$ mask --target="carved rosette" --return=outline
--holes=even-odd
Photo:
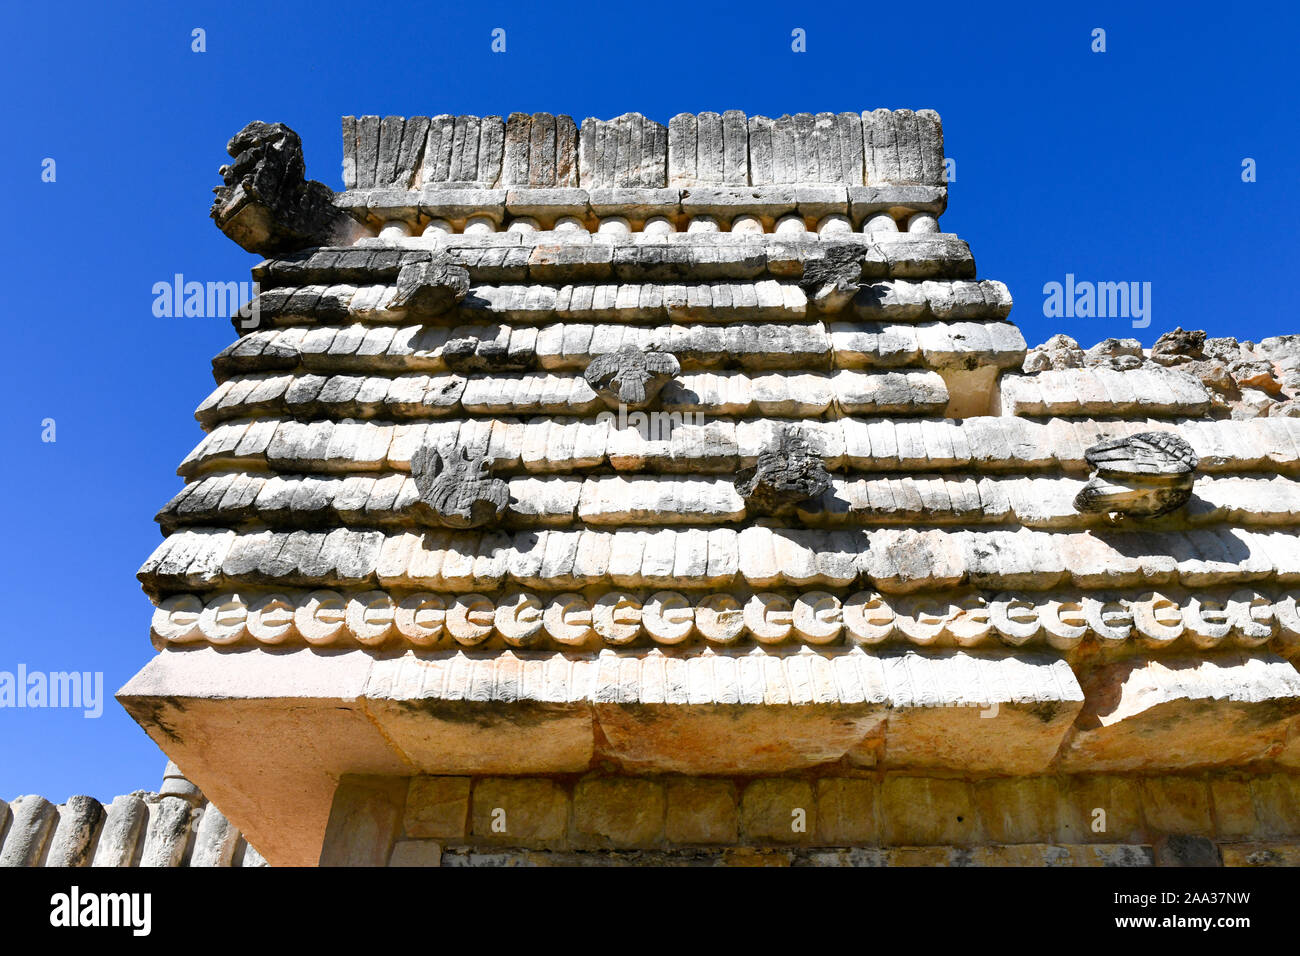
[[[423,518],[440,526],[460,529],[480,527],[500,519],[509,502],[509,488],[504,480],[492,478],[489,471],[491,459],[471,454],[461,446],[445,449],[426,444],[416,452],[411,461],[412,472],[420,497],[414,511]]]
[[[673,354],[651,349],[643,350],[633,345],[625,345],[613,352],[597,356],[588,365],[584,373],[585,380],[610,408],[625,407],[631,409],[643,408],[653,402],[663,387],[680,372],[680,364]]]
[[[1130,517],[1154,517],[1172,512],[1186,504],[1191,497],[1198,459],[1190,445],[1178,435],[1170,432],[1145,432],[1126,437],[1101,442],[1085,450],[1085,459],[1094,469],[1089,481],[1075,498],[1075,506],[1080,512],[1118,514]]]
[[[802,436],[786,434],[776,444],[759,455],[756,466],[738,471],[734,486],[745,502],[747,511],[751,514],[777,515],[793,511],[795,507],[818,498],[831,486],[831,478],[820,455],[814,453]]]

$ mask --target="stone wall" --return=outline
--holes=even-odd
[[[1103,774],[967,779],[886,773],[743,778],[676,776],[617,776],[344,778],[336,800],[321,862],[402,866],[557,865],[588,863],[743,865],[1292,865],[1300,863],[1300,778],[1287,774],[1215,774],[1136,776]]]

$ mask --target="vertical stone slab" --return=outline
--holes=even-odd
[[[588,118],[583,121],[579,139],[579,184],[586,189],[616,187],[663,187],[666,182],[666,162],[667,132],[665,128],[637,113],[629,113],[608,121]]]
[[[535,186],[554,186],[556,174],[556,121],[554,115],[547,113],[533,113],[531,122],[529,144],[529,163],[528,184]]]
[[[357,123],[357,188],[373,188],[376,184],[376,171],[378,158],[380,127],[381,120],[377,115],[361,116]]]
[[[933,110],[923,109],[915,113],[918,139],[922,163],[922,183],[929,185],[942,185],[946,182],[944,164],[944,150],[942,126],[939,114]]]
[[[442,114],[431,118],[427,135],[422,166],[422,184],[444,183],[448,181],[450,169],[454,134],[455,117],[447,114]]]
[[[750,185],[770,185],[774,183],[774,120],[764,116],[753,116],[748,120],[748,140]]]
[[[12,817],[3,846],[0,850],[0,867],[23,867],[39,865],[57,821],[56,807],[39,795],[26,795],[16,799],[9,807]]]
[[[730,185],[749,185],[749,157],[748,126],[745,114],[738,110],[728,110],[722,114],[722,130],[724,159],[723,166],[723,183]]]
[[[924,182],[923,162],[915,113],[907,109],[895,110],[894,115],[899,161],[899,182],[911,184]]]
[[[717,184],[723,181],[724,160],[722,118],[720,114],[713,112],[701,112],[697,117],[697,164],[696,181],[701,184]]]
[[[794,119],[786,114],[772,121],[772,184],[785,184],[797,182],[797,172]]]
[[[509,114],[504,127],[503,162],[501,186],[529,185],[529,164],[531,125],[531,115],[517,112]]]
[[[162,798],[150,808],[149,818],[139,865],[143,867],[168,868],[182,865],[188,841],[192,806],[183,797],[169,796]]]
[[[606,185],[601,179],[605,174],[606,135],[607,131],[606,124],[590,116],[581,123],[579,137],[579,185],[586,189]]]
[[[480,120],[480,142],[479,146],[477,180],[488,188],[494,187],[501,181],[504,139],[504,126],[502,118],[496,115],[484,117]]]
[[[897,182],[899,175],[899,161],[895,127],[892,112],[884,108],[862,113],[866,185]]]
[[[544,184],[559,187],[578,187],[579,169],[577,133],[577,127],[572,117],[558,114],[555,118],[555,149],[554,172],[552,182]]]
[[[269,865],[265,859],[256,848],[246,842],[241,840],[241,849],[237,851],[236,858],[240,867],[265,867]]]
[[[343,185],[345,190],[355,189],[357,185],[357,122],[355,116],[342,116],[342,130],[343,152],[342,173]]]
[[[641,121],[640,171],[637,184],[644,188],[662,188],[667,186],[667,129],[663,125],[642,116]]]
[[[794,183],[813,183],[819,180],[816,146],[814,139],[815,120],[811,113],[799,113],[791,117],[795,174]]]
[[[669,186],[687,186],[696,184],[697,152],[697,120],[694,114],[680,113],[670,119],[668,130],[668,177],[667,182]]]
[[[69,798],[68,802],[57,809],[59,818],[52,836],[46,862],[46,867],[88,867],[91,862],[95,838],[105,814],[101,804],[89,796],[78,795]]]
[[[454,126],[452,160],[449,181],[462,184],[470,184],[475,182],[478,174],[478,156],[480,137],[480,122],[477,116],[462,115],[456,117]]]
[[[241,835],[218,808],[209,803],[204,809],[196,833],[194,847],[190,863],[191,867],[224,867],[231,866]]]
[[[403,117],[391,115],[383,118],[380,124],[378,152],[376,164],[375,185],[381,187],[391,186],[395,179],[405,121]]]
[[[397,187],[409,189],[417,186],[417,174],[422,162],[430,121],[429,117],[410,117],[405,121],[394,178],[392,184]]]
[[[346,775],[341,778],[335,794],[319,861],[321,866],[383,866],[387,864],[393,846],[400,834],[408,783],[406,778],[354,775]]]
[[[135,794],[117,796],[109,806],[93,859],[93,867],[123,867],[132,865],[142,835],[147,824],[148,810],[144,802]]]
[[[837,118],[834,113],[822,112],[815,115],[812,139],[816,161],[813,181],[820,183],[840,183],[845,182],[839,140],[839,131]]]
[[[843,172],[843,181],[849,185],[864,185],[864,158],[862,116],[855,112],[841,112],[836,117],[841,168]]]

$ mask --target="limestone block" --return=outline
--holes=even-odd
[[[1075,733],[1061,755],[1060,766],[1068,771],[1093,770],[1125,771],[1149,767],[1153,761],[1172,769],[1248,763],[1262,758],[1280,745],[1300,707],[1300,676],[1285,660],[1270,654],[1230,654],[1202,660],[1189,658],[1134,659],[1094,669],[1084,679],[1086,699]]]
[[[606,187],[664,187],[667,183],[668,130],[638,113],[628,113],[609,121],[587,118],[582,123],[579,141],[579,158],[580,184],[583,188]]]
[[[577,129],[571,117],[563,115],[511,113],[505,122],[502,167],[500,184],[506,186],[577,187],[579,170]]]
[[[148,810],[143,800],[134,794],[117,796],[108,807],[93,858],[93,867],[114,867],[129,866],[133,864],[148,820]]]
[[[441,844],[433,840],[401,840],[394,845],[387,865],[391,867],[437,867],[441,865],[442,855]]]
[[[24,867],[41,865],[47,846],[58,820],[57,808],[39,795],[24,795],[9,803],[11,819],[0,854],[0,867]]]
[[[879,662],[881,680],[888,686],[893,709],[885,733],[884,765],[902,768],[920,767],[1021,774],[1043,771],[1052,762],[1082,705],[1084,696],[1069,666],[1061,657],[1023,653],[1015,657],[988,657],[963,651],[917,652],[893,652],[870,660]]]
[[[803,844],[816,841],[818,808],[813,784],[803,780],[771,778],[754,780],[745,787],[741,797],[740,814],[741,830],[746,840],[761,843]]]
[[[162,797],[157,803],[149,805],[149,818],[145,830],[139,865],[143,867],[175,867],[183,865],[192,826],[192,806],[184,797]]]
[[[1300,847],[1290,843],[1256,843],[1225,844],[1220,847],[1224,866],[1293,866],[1300,865]]]
[[[1206,780],[1195,777],[1162,776],[1141,779],[1138,784],[1143,813],[1148,830],[1163,834],[1194,835],[1206,836],[1215,833],[1210,793]]]
[[[833,373],[832,382],[836,400],[842,409],[851,414],[940,414],[949,401],[948,391],[941,377],[933,372],[893,372],[867,373],[850,370],[843,370]]]
[[[823,777],[816,780],[817,819],[816,842],[826,845],[873,844],[880,842],[880,825],[877,819],[877,809],[879,805],[879,784],[876,780],[842,777]]]
[[[227,867],[233,865],[233,860],[241,839],[240,833],[218,808],[208,803],[204,808],[195,835],[193,850],[189,866],[194,867]]]
[[[836,364],[845,368],[890,367],[912,364],[920,357],[920,347],[915,326],[899,323],[872,322],[860,323],[837,322],[830,325],[830,338]]]
[[[485,777],[474,781],[472,800],[472,835],[481,842],[527,847],[563,845],[567,835],[569,815],[569,797],[563,788],[552,780],[540,778]]]
[[[630,772],[709,774],[783,772],[837,760],[868,736],[878,732],[886,713],[879,703],[864,702],[834,707],[831,699],[815,702],[812,671],[822,671],[830,681],[837,669],[827,660],[796,661],[791,672],[772,659],[739,657],[683,661],[672,658],[648,661],[641,667],[641,702],[620,704],[596,703],[595,713],[605,739],[600,754]],[[794,707],[790,698],[804,697],[808,703]],[[802,679],[804,685],[788,686],[788,679]],[[761,700],[771,700],[770,707],[753,706]],[[670,699],[662,703],[653,702],[655,697]]]
[[[971,794],[986,840],[1001,844],[1030,844],[1049,839],[1059,831],[1058,812],[1059,790],[1055,778],[1035,776],[984,780],[971,783]]]
[[[1256,810],[1258,825],[1257,835],[1265,837],[1293,837],[1300,834],[1300,781],[1294,773],[1256,774],[1249,779],[1251,793]]]
[[[58,822],[51,837],[45,865],[53,867],[83,867],[90,866],[95,837],[105,816],[103,807],[93,798],[86,796],[74,796],[58,809]]]
[[[666,795],[664,783],[658,780],[619,777],[615,778],[590,778],[579,781],[573,792],[573,834],[575,842],[586,845],[618,848],[649,847],[663,839],[666,814]]]
[[[739,824],[738,803],[735,786],[731,781],[696,777],[669,777],[666,782],[666,815],[664,833],[669,842],[679,845],[700,844],[725,845],[737,842]]]
[[[881,785],[880,812],[883,840],[888,846],[971,846],[982,841],[984,836],[970,784],[962,780],[894,775],[886,775]]]
[[[471,773],[540,773],[573,772],[586,769],[593,754],[592,714],[581,702],[582,676],[574,672],[583,662],[571,662],[558,655],[544,659],[520,659],[508,651],[488,659],[469,658],[462,654],[425,660],[406,658],[374,662],[367,683],[367,706],[376,724],[423,774],[460,775]],[[531,715],[524,723],[519,719],[524,711]],[[501,701],[511,701],[510,708],[501,707]]]
[[[1064,843],[1138,843],[1144,841],[1144,823],[1139,782],[1133,778],[1082,774],[1063,778],[1058,800],[1057,813],[1060,841]]]
[[[340,779],[333,801],[320,858],[320,866],[383,866],[388,863],[391,850],[401,831],[402,816],[407,787],[404,778],[350,775]]]
[[[465,838],[468,821],[471,781],[469,777],[422,776],[411,778],[405,808],[403,831],[407,837],[432,838],[457,840]]]

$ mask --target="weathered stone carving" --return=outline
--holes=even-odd
[[[219,168],[225,184],[214,189],[216,197],[209,213],[222,231],[244,249],[263,255],[282,254],[313,246],[347,243],[360,227],[334,204],[334,193],[321,182],[305,180],[305,167],[300,136],[282,123],[269,124],[255,121],[247,125],[227,143],[227,151],[235,161]]]
[[[1190,500],[1198,459],[1190,445],[1178,435],[1168,432],[1144,432],[1124,438],[1101,442],[1085,450],[1085,459],[1095,470],[1088,483],[1075,498],[1075,505],[1080,511],[1118,513],[1132,517],[1151,517],[1172,512]]]
[[[428,260],[406,264],[400,269],[396,281],[396,292],[391,302],[391,308],[405,310],[410,317],[427,318],[443,314],[464,299],[469,290],[469,275],[466,267],[451,262],[443,256],[431,256]]]
[[[861,246],[850,244],[829,245],[822,257],[808,260],[805,264],[800,284],[808,297],[810,305],[825,313],[835,313],[841,311],[853,298],[860,289],[865,251]]]
[[[471,454],[463,447],[443,449],[433,445],[426,445],[418,450],[412,458],[411,465],[413,476],[420,495],[416,510],[421,516],[437,524],[452,528],[468,528],[479,527],[500,518],[510,500],[507,482],[489,476],[491,459]]]
[[[422,591],[402,596],[383,591],[294,590],[283,594],[261,594],[173,595],[158,603],[151,628],[159,646],[200,642],[222,645],[252,641],[266,646],[335,645],[352,641],[375,648],[392,642],[429,647],[449,636],[456,644],[499,646],[494,636],[509,646],[567,648],[628,645],[731,645],[746,639],[760,644],[955,645],[963,647],[1044,646],[1068,653],[1090,639],[1106,649],[1135,644],[1148,651],[1252,649],[1271,644],[1287,655],[1300,639],[1300,615],[1294,594],[1243,588],[1191,592],[1181,589],[1094,593],[1082,590],[975,592],[905,595],[866,591],[718,592],[702,596],[667,590],[611,591],[600,595],[512,590],[498,596]],[[201,612],[209,608],[227,615],[225,621]]]
[[[643,408],[652,402],[667,383],[680,372],[680,362],[670,353],[653,350],[643,350],[633,345],[624,345],[614,352],[597,356],[588,365],[584,373],[585,380],[611,409],[621,405],[631,409]]]
[[[748,513],[773,515],[791,511],[795,506],[819,498],[830,486],[831,480],[822,458],[811,450],[802,435],[784,434],[777,445],[760,454],[756,466],[738,471],[734,486],[744,500]]]

